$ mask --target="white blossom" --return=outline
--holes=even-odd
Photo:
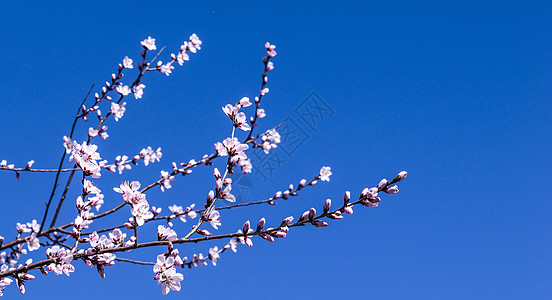
[[[143,90],[146,86],[143,84],[139,84],[133,88],[133,92],[136,99],[138,99],[142,98],[143,94]]]
[[[323,181],[330,181],[329,177],[332,175],[331,168],[329,167],[325,167],[325,166],[321,168],[320,173],[320,179]]]
[[[124,96],[127,96],[131,92],[130,88],[126,85],[122,86],[120,85],[115,88],[117,92],[118,93]]]
[[[155,44],[155,39],[149,36],[148,37],[148,38],[142,41],[141,44],[142,46],[148,50],[156,50],[157,48]]]
[[[114,102],[112,102],[111,105],[111,109],[110,111],[114,116],[115,121],[117,121],[121,118],[122,118],[126,110],[125,106],[126,104],[126,102],[122,102],[124,103],[120,105]]]
[[[133,69],[133,60],[131,59],[127,56],[125,56],[123,60],[123,64],[124,68],[131,69]]]

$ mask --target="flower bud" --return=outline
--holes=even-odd
[[[335,220],[340,219],[344,218],[343,217],[341,213],[341,211],[337,211],[329,215],[328,216],[328,217]]]
[[[311,208],[309,211],[308,217],[310,221],[311,220],[316,216],[316,210],[315,208]]]
[[[282,225],[287,225],[291,223],[291,222],[295,219],[291,216],[286,218],[282,221],[281,225],[284,226]]]
[[[267,241],[272,242],[274,241],[274,237],[270,236],[272,235],[266,234],[260,234],[260,237],[266,240]]]
[[[398,193],[399,190],[397,185],[392,185],[394,186],[391,186],[385,190],[383,191],[386,192],[388,194],[394,194]]]
[[[320,220],[316,220],[312,222],[313,225],[317,227],[324,227],[328,226],[328,223],[324,221]]]
[[[257,226],[256,231],[258,231],[262,230],[265,224],[266,223],[265,218],[263,218],[258,222]]]
[[[211,235],[213,234],[208,231],[203,229],[199,229],[198,228],[197,233],[205,236],[213,236]]]
[[[328,212],[331,206],[331,199],[327,199],[324,204],[323,208],[323,212],[326,213]]]
[[[209,207],[212,203],[214,199],[214,191],[212,190],[210,190],[207,197],[206,202],[206,207]]]
[[[217,179],[216,183],[215,188],[216,193],[219,194],[221,192],[222,186],[222,181],[221,179]]]
[[[405,179],[407,175],[407,172],[406,171],[402,171],[393,179],[393,183],[399,182]]]
[[[385,179],[383,179],[378,183],[377,187],[379,190],[383,189],[387,184],[389,182]]]
[[[218,169],[219,168],[214,168],[213,174],[215,178],[215,179],[219,180],[217,179],[221,179],[221,175]]]
[[[250,226],[250,222],[249,220],[245,222],[243,226],[243,230],[244,234],[247,234],[249,232]]]
[[[347,205],[349,202],[351,197],[350,196],[350,191],[346,191],[344,195],[344,205]]]
[[[279,232],[275,232],[271,233],[272,236],[276,238],[284,238],[288,235],[287,234],[286,232],[278,231]]]
[[[350,215],[353,214],[353,210],[352,205],[348,205],[344,207],[343,210],[345,213]]]

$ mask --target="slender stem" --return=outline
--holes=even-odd
[[[55,194],[56,189],[58,185],[59,176],[61,172],[63,164],[66,154],[67,154],[65,150],[64,149],[63,155],[62,155],[56,175],[52,191],[48,201],[46,204],[46,208],[43,217],[40,228],[39,233],[42,232],[47,216],[51,202]],[[79,118],[78,116],[83,104],[85,103],[93,88],[95,84],[92,84],[89,90],[78,109],[76,115],[77,115],[74,120],[72,125],[71,130],[69,137],[70,138],[72,138],[76,124]]]

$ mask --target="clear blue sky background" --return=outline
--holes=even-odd
[[[221,232],[235,232],[245,220],[265,217],[273,227],[288,215],[296,216],[313,206],[319,210],[327,197],[339,202],[347,189],[355,195],[404,169],[410,173],[397,195],[383,197],[380,208],[357,208],[354,214],[325,228],[294,228],[285,239],[271,244],[255,237],[253,248],[240,247],[237,253],[224,254],[217,265],[182,271],[185,277],[181,293],[171,292],[165,299],[269,298],[476,299],[544,299],[551,296],[552,265],[550,159],[552,76],[552,6],[545,1],[463,1],[458,3],[387,1],[385,5],[372,2],[318,2],[198,1],[66,2],[20,1],[0,4],[0,105],[0,158],[21,165],[34,158],[36,167],[56,167],[62,151],[62,135],[67,135],[75,110],[92,83],[103,84],[125,55],[138,59],[141,40],[150,35],[173,52],[194,32],[204,41],[203,49],[170,76],[150,74],[143,80],[147,86],[143,100],[128,99],[127,112],[119,122],[109,122],[109,140],[98,142],[102,156],[111,160],[118,154],[134,154],[146,146],[163,147],[163,161],[118,175],[105,173],[98,182],[106,195],[106,209],[120,203],[120,196],[109,190],[121,180],[154,181],[173,161],[182,162],[212,152],[212,144],[228,136],[230,124],[219,107],[258,92],[264,42],[276,43],[278,52],[268,85],[271,91],[263,103],[268,115],[259,129],[267,129],[290,117],[309,135],[291,156],[277,149],[286,161],[264,182],[259,175],[251,175],[252,200],[263,199],[303,178],[313,177],[324,164],[333,167],[331,181],[305,191],[301,196],[273,207],[263,206],[223,213]],[[27,283],[28,298],[93,299],[97,297],[146,299],[162,296],[149,267],[119,264],[107,270],[107,279],[101,280],[95,270],[76,262],[77,271],[69,277],[50,275]],[[12,172],[0,172],[0,234],[11,239],[15,234],[15,223],[41,218],[54,175],[24,174],[18,182]],[[164,209],[173,204],[202,203],[213,184],[210,168],[197,168],[191,177],[178,177],[168,192],[153,191],[147,195],[150,203]],[[314,90],[334,111],[310,129],[294,110]],[[207,245],[178,246],[183,256],[203,252],[222,241]],[[63,210],[64,223],[74,218],[75,188]],[[164,248],[134,253],[137,258],[152,261]],[[6,289],[6,299],[21,298],[13,285]],[[106,225],[113,225],[129,216],[126,210]],[[76,136],[82,140],[88,125],[79,124]],[[182,233],[190,225],[175,222]]]

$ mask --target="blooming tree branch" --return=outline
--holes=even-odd
[[[255,135],[255,128],[259,126],[258,121],[267,115],[261,100],[268,92],[268,73],[274,69],[275,45],[265,43],[266,55],[263,59],[263,68],[260,91],[252,103],[248,97],[243,97],[234,104],[226,104],[221,110],[232,121],[229,137],[222,137],[214,145],[214,153],[181,163],[171,162],[169,170],[160,171],[160,178],[144,185],[138,181],[123,180],[119,186],[107,188],[119,194],[123,201],[108,210],[102,210],[106,198],[100,179],[103,171],[121,174],[142,161],[145,167],[163,158],[162,148],[145,147],[135,156],[119,155],[111,162],[102,158],[99,147],[91,142],[97,137],[106,140],[109,136],[107,122],[112,119],[115,123],[123,120],[127,107],[144,96],[145,85],[143,80],[146,73],[157,72],[170,76],[177,64],[181,66],[190,59],[190,54],[201,50],[202,42],[194,33],[164,64],[159,58],[165,47],[157,51],[156,39],[149,37],[141,42],[140,62],[136,64],[126,55],[111,77],[93,97],[93,103],[86,105],[93,86],[78,108],[69,135],[63,137],[63,151],[58,168],[32,168],[34,160],[29,161],[25,167],[17,167],[6,160],[0,161],[0,170],[15,172],[18,180],[22,172],[57,173],[40,224],[36,220],[16,224],[16,236],[10,242],[0,235],[0,296],[13,282],[24,295],[27,281],[37,278],[31,272],[52,273],[69,275],[77,270],[75,261],[81,261],[89,267],[94,267],[103,279],[106,275],[106,268],[122,262],[153,267],[154,277],[162,287],[162,294],[180,290],[183,276],[178,269],[205,266],[209,260],[215,266],[222,254],[230,250],[236,252],[239,245],[253,246],[253,238],[259,237],[270,242],[286,237],[292,228],[309,226],[327,227],[330,220],[339,220],[352,213],[357,206],[378,207],[381,193],[394,194],[398,192],[397,184],[408,175],[403,170],[390,181],[383,179],[375,187],[363,189],[356,201],[351,201],[351,193],[347,191],[342,204],[331,211],[332,200],[327,199],[317,211],[314,207],[295,217],[291,216],[265,229],[268,220],[261,218],[254,227],[248,219],[240,229],[217,234],[223,226],[223,211],[261,204],[276,205],[278,200],[298,197],[303,188],[316,186],[319,181],[329,181],[332,174],[331,168],[325,166],[310,180],[302,179],[295,187],[292,183],[286,190],[277,192],[267,199],[245,203],[236,203],[236,198],[232,193],[232,178],[238,166],[243,174],[251,173],[253,166],[247,153],[261,150],[268,154],[282,141],[277,126]],[[213,168],[213,189],[207,192],[205,203],[196,201],[185,206],[174,204],[168,207],[169,212],[163,214],[161,207],[149,206],[148,191],[157,186],[164,192],[171,189],[178,175],[188,176],[196,166],[212,167],[214,159],[226,157],[224,169]],[[56,225],[70,188],[77,182],[73,179],[76,174],[80,175],[80,195],[75,200],[76,214],[69,218],[64,225]],[[226,244],[211,247],[207,254],[198,253],[182,258],[176,246],[224,239]],[[166,247],[152,262],[123,257],[141,248]],[[52,217],[50,211],[62,172],[70,172],[58,201]],[[82,141],[74,137],[76,125],[79,121],[90,122],[95,119],[97,123],[89,127]],[[196,220],[181,236],[172,222],[178,219],[184,223],[188,220]],[[136,67],[138,73],[132,82],[125,84],[123,78],[127,71]],[[140,230],[142,226],[150,226],[156,222],[157,236],[149,236]],[[112,227],[95,228],[95,220],[109,217]],[[32,252],[46,247],[43,255],[33,262],[33,258],[23,259]],[[125,208],[128,218],[121,219],[114,213]],[[245,111],[254,104],[254,114],[248,118]],[[146,61],[148,52],[154,52],[152,60]],[[231,204],[219,206],[220,200],[225,200]],[[247,136],[240,140],[237,136],[242,132]],[[68,160],[73,167],[63,167]],[[49,216],[51,221],[49,226],[44,227]],[[135,100],[126,98],[132,94]]]

